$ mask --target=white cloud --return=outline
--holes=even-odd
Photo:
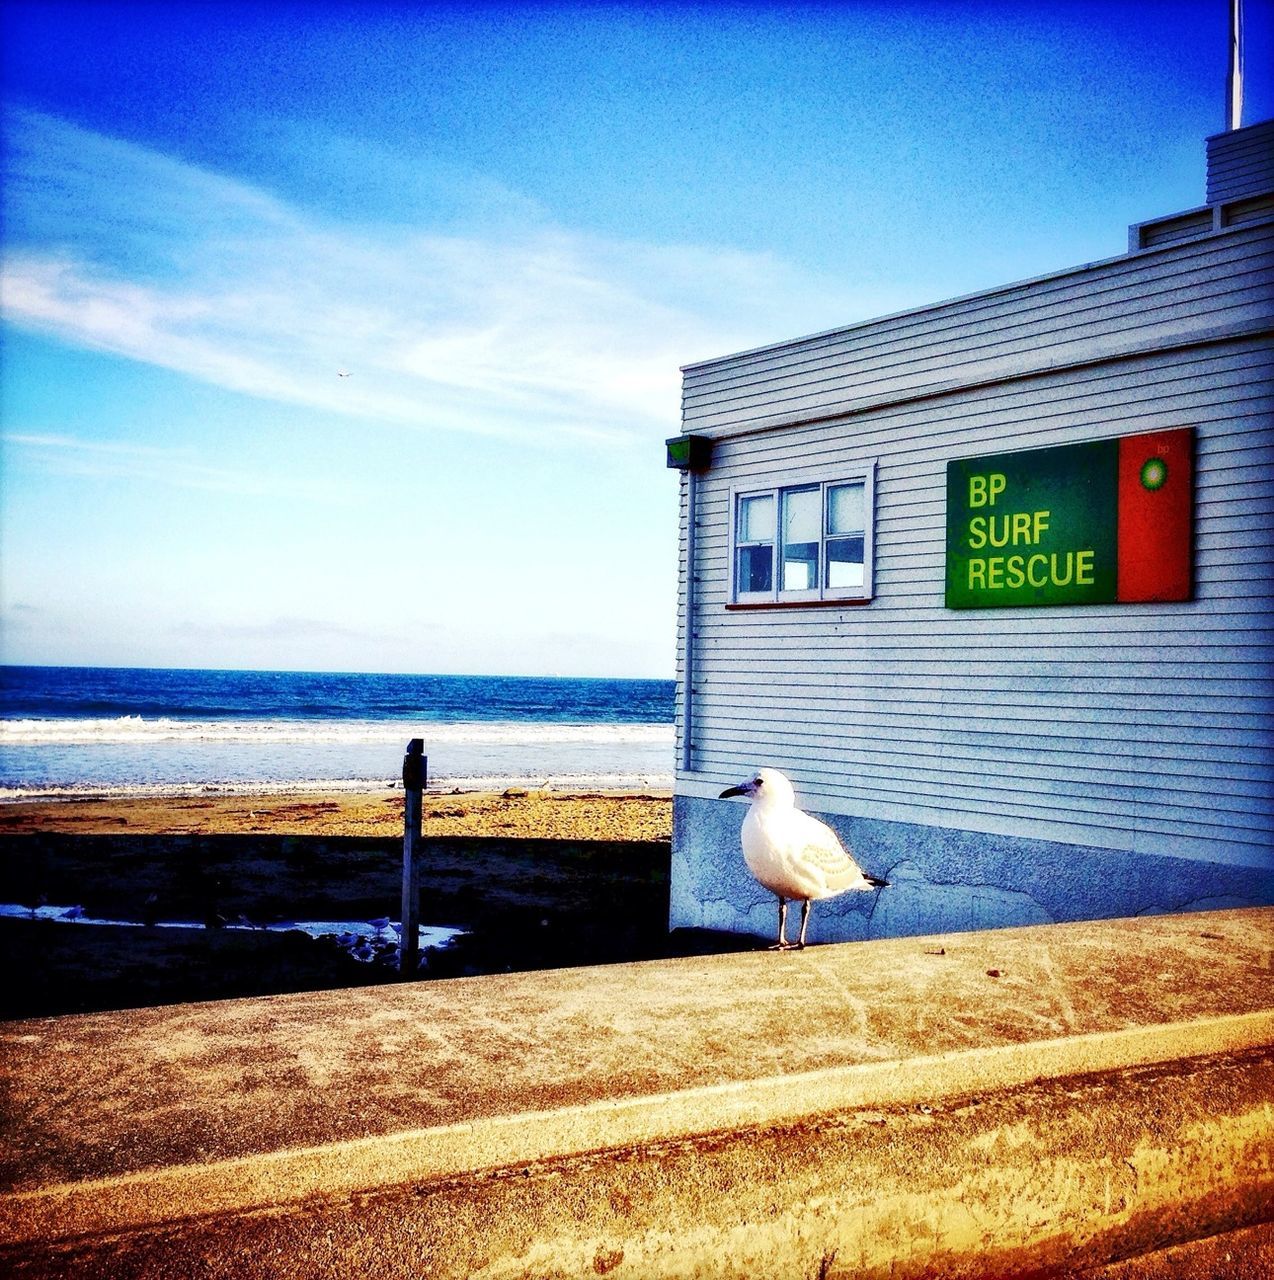
[[[93,441],[62,434],[12,432],[0,437],[7,448],[20,451],[43,470],[65,475],[134,478],[163,486],[251,496],[278,497],[282,496],[303,497],[329,505],[348,501],[348,496],[338,482],[240,470],[210,465],[192,454],[191,450],[115,442]]]
[[[550,440],[574,437],[605,443],[677,429],[680,364],[881,309],[879,298],[857,301],[767,255],[685,245],[666,247],[601,238],[552,227],[537,215],[466,236],[419,228],[324,222],[259,189],[127,142],[102,137],[42,114],[11,112],[10,245],[0,282],[0,302],[9,321],[75,344],[172,369],[233,391],[383,423]]]

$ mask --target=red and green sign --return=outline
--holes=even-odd
[[[946,605],[953,608],[1182,601],[1192,597],[1194,430],[1185,428],[1117,439],[948,462],[947,475]]]

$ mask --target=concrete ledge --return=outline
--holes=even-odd
[[[600,1268],[622,1274],[799,1274],[778,1261],[794,1248],[812,1266],[830,1253],[865,1274],[886,1263],[900,1276],[971,1248],[1000,1250],[1006,1273],[1063,1256],[1061,1240],[1086,1241],[1088,1265],[1238,1227],[1270,1215],[1274,1075],[1274,910],[1255,910],[1079,924],[533,974],[11,1023],[0,1027],[7,1101],[0,1169],[0,1253],[32,1274],[54,1274],[73,1257],[77,1274],[141,1275],[197,1246],[207,1274],[327,1275],[318,1244],[346,1239],[329,1261],[335,1275],[370,1241],[401,1258],[402,1274],[570,1275]],[[563,1214],[562,1186],[591,1203],[605,1185],[623,1200],[623,1168],[654,1188],[622,1230],[582,1232],[595,1210]],[[747,1187],[773,1207],[760,1217],[739,1196],[703,1197],[704,1181]],[[272,1269],[253,1271],[236,1244],[272,1232]],[[1050,1167],[1057,1184],[1024,1214],[1021,1189]],[[926,1164],[926,1144],[945,1133],[945,1155]],[[1193,1213],[1169,1230],[1160,1220],[1189,1204]],[[893,1199],[863,1192],[864,1169]],[[762,1151],[787,1153],[767,1169]]]

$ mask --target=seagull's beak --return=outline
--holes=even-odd
[[[741,796],[750,794],[748,790],[745,786],[736,785],[728,788],[721,793],[719,798],[727,798],[737,796]]]

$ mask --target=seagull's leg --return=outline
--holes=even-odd
[[[802,909],[799,938],[796,949],[804,949],[806,945],[806,934],[811,905],[809,898],[802,901]]]
[[[778,896],[778,916],[779,922],[777,943],[770,949],[783,950],[789,949],[791,945],[787,941],[785,935],[785,929],[787,909],[787,901],[782,896]]]

